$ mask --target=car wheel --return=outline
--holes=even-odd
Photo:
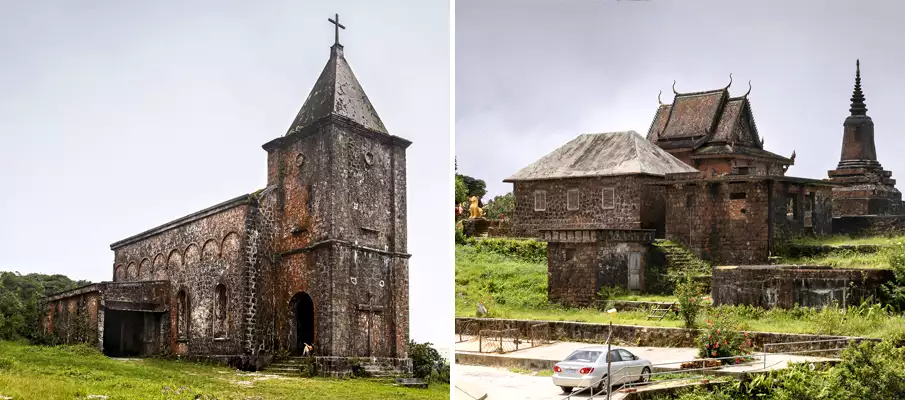
[[[572,392],[573,388],[573,387],[560,386],[563,392],[563,393],[568,394]]]
[[[597,392],[600,393],[604,393],[608,392],[607,381],[607,380],[606,376],[603,376],[600,381],[596,387]]]
[[[648,367],[644,367],[641,374],[640,381],[640,382],[645,383],[650,381],[650,379],[651,369]]]

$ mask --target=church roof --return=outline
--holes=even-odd
[[[579,136],[530,165],[520,170],[503,181],[507,182],[532,180],[601,176],[609,176],[642,174],[660,176],[670,173],[697,172],[695,168],[689,166],[647,140],[634,131],[585,134]]]
[[[721,89],[690,93],[679,93],[674,90],[675,96],[672,104],[662,104],[658,107],[646,138],[664,149],[678,149],[685,148],[693,150],[693,156],[737,155],[761,158],[767,158],[790,164],[792,160],[765,150],[756,126],[747,93],[740,97],[730,97],[729,86]]]
[[[289,129],[287,135],[303,128],[324,117],[331,115],[342,116],[371,130],[382,133],[388,133],[384,125],[354,74],[343,54],[343,46],[337,43],[332,46],[330,57],[322,72],[314,85],[301,109]]]

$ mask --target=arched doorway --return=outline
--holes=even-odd
[[[314,344],[315,321],[314,316],[314,306],[312,298],[306,292],[298,292],[290,301],[291,326],[293,342],[289,344],[294,355],[302,355],[305,344],[312,345]]]

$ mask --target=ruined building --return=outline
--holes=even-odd
[[[143,355],[173,353],[191,358],[218,360],[249,369],[265,367],[275,353],[285,350],[298,356],[309,343],[320,375],[344,374],[361,361],[377,364],[386,371],[405,373],[412,369],[407,354],[408,329],[408,257],[406,243],[406,149],[411,142],[389,134],[345,59],[338,39],[330,50],[329,60],[287,133],[263,145],[267,153],[267,186],[112,244],[114,255],[111,280],[49,297],[45,329],[62,338],[88,338],[108,355]]]
[[[895,187],[895,180],[891,178],[891,172],[884,169],[877,159],[874,137],[874,123],[868,115],[864,95],[861,88],[860,61],[856,62],[856,73],[854,90],[851,99],[850,115],[845,120],[841,156],[837,168],[828,172],[829,181],[842,184],[833,190],[834,217],[877,215],[898,215],[905,212],[902,206],[901,193]]]
[[[697,171],[651,143],[633,131],[581,135],[506,179],[514,185],[515,208],[513,218],[513,233],[522,236],[536,236],[548,242],[549,300],[570,304],[588,305],[595,299],[594,295],[601,286],[621,285],[633,289],[644,289],[644,255],[653,238],[664,234],[664,188],[647,184],[662,181],[665,174]]]
[[[647,135],[648,139],[677,158],[705,173],[712,174],[766,175],[783,175],[794,162],[794,152],[790,159],[765,150],[756,126],[748,97],[750,90],[743,96],[731,97],[729,93],[730,84],[720,89],[689,93],[677,93],[673,83],[674,99],[672,104],[660,103]]]

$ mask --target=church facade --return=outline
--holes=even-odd
[[[112,244],[114,255],[111,280],[49,297],[44,329],[65,341],[91,341],[108,355],[176,354],[184,357],[216,360],[247,369],[262,369],[278,354],[286,352],[299,357],[309,345],[320,375],[344,375],[364,361],[402,375],[412,371],[408,355],[408,272],[406,194],[406,148],[412,143],[389,133],[347,63],[338,36],[325,67],[287,133],[267,143],[267,187],[224,202]]]

